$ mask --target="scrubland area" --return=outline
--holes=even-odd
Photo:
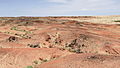
[[[120,66],[120,15],[115,15],[111,16],[71,16],[51,17],[0,17],[0,68],[119,68]]]

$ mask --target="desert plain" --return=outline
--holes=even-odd
[[[0,68],[120,68],[120,15],[114,15],[112,16],[74,16],[44,17],[0,17]]]

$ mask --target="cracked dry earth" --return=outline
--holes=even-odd
[[[87,22],[86,20],[92,20],[93,18],[96,19],[95,17],[91,17],[86,17],[18,17],[14,18],[14,17],[5,18],[0,18],[0,64],[0,68],[119,68],[120,66],[120,25],[115,23],[113,25],[112,21],[108,24],[102,23],[102,24],[98,21],[97,23],[93,22]],[[78,21],[79,18],[82,21]],[[84,22],[83,18],[85,19],[85,21]],[[116,16],[119,17],[120,17],[120,16]],[[99,18],[98,16],[97,19]],[[73,19],[75,20],[70,20]]]

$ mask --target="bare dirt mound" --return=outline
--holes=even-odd
[[[0,49],[0,68],[27,68],[27,66],[31,66],[33,67],[38,64],[42,64],[41,63],[56,59],[57,58],[65,56],[69,54],[72,54],[66,51],[61,51],[58,49],[52,48],[50,49],[46,48],[36,49],[28,48],[30,49],[22,48],[15,48],[17,49],[11,48],[2,48],[4,49]]]
[[[120,64],[120,56],[107,55],[103,55],[89,54],[71,54],[73,55],[69,55],[65,57],[57,59],[58,60],[52,60],[54,61],[44,63],[34,68],[119,68]]]

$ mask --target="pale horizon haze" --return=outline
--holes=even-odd
[[[7,17],[12,16],[81,16],[98,15],[120,15],[120,3],[119,5],[120,0],[0,0],[0,16],[9,16]]]

